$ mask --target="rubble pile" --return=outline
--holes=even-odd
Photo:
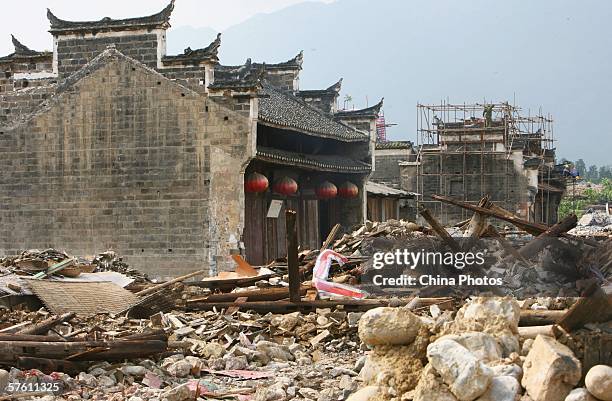
[[[596,211],[590,210],[579,219],[576,227],[569,231],[570,234],[585,237],[612,237],[612,216],[603,211]]]
[[[380,237],[397,239],[401,238],[406,239],[412,239],[422,237],[432,233],[430,230],[413,222],[405,220],[397,220],[391,219],[384,222],[374,222],[368,221],[350,234],[345,234],[339,239],[332,244],[335,251],[349,255],[353,255],[357,252],[359,254],[361,245],[368,239]]]
[[[11,256],[0,258],[0,273],[4,274],[13,273],[21,276],[40,275],[42,279],[47,276],[62,277],[79,277],[81,273],[89,273],[109,271],[120,273],[132,279],[137,282],[143,283],[150,282],[146,275],[131,267],[120,257],[113,251],[106,251],[94,257],[74,257],[63,251],[51,248],[40,251],[36,249],[24,251],[19,256]]]
[[[518,302],[512,298],[473,298],[461,307],[453,319],[450,313],[433,313],[431,317],[414,315],[405,308],[379,308],[366,313],[359,324],[360,337],[370,350],[360,376],[363,381],[361,389],[350,397],[349,401],[372,399],[377,400],[449,401],[548,401],[603,400],[610,399],[612,380],[612,367],[604,365],[591,366],[583,379],[582,364],[571,349],[552,336],[539,334],[532,338],[525,338],[525,332],[519,329],[521,310]],[[610,334],[609,321],[606,328]],[[583,381],[584,387],[577,387]]]

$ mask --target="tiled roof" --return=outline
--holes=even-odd
[[[53,14],[48,8],[47,11],[47,16],[51,25],[50,33],[90,30],[103,30],[122,29],[128,27],[140,27],[144,28],[165,27],[169,27],[169,19],[174,7],[175,0],[171,0],[171,2],[160,12],[149,16],[143,17],[124,19],[113,19],[106,17],[98,21],[68,21],[60,19]]]
[[[351,142],[369,140],[368,135],[332,119],[328,115],[289,93],[276,88],[264,81],[260,90],[259,111],[259,123],[270,126],[294,130],[310,135]]]
[[[375,148],[378,149],[409,149],[413,147],[413,143],[410,141],[377,141],[376,144]]]
[[[339,111],[334,114],[335,117],[340,119],[347,118],[376,118],[382,107],[384,98],[379,101],[380,102],[370,107],[362,109],[352,110],[345,110]]]
[[[213,84],[209,85],[209,89],[253,89],[259,86],[264,73],[263,65],[256,67],[251,61],[251,59],[247,59],[244,65],[238,66],[232,66],[216,65],[214,72],[214,80]]]
[[[12,41],[15,51],[7,56],[0,57],[0,62],[5,61],[10,61],[18,59],[29,59],[45,57],[49,57],[53,54],[50,52],[41,52],[30,49],[17,40],[12,34],[11,37]]]
[[[296,56],[288,61],[274,64],[260,63],[253,63],[250,58],[246,60],[245,64],[235,66],[219,65],[215,67],[214,77],[214,83],[208,87],[211,89],[241,89],[256,88],[259,84],[264,75],[264,71],[285,70],[301,70],[303,59],[303,51]]]
[[[346,173],[367,173],[372,170],[370,165],[361,161],[335,155],[311,155],[285,151],[277,149],[257,146],[256,158],[263,161],[321,171],[339,172]]]
[[[378,195],[394,197],[407,198],[412,198],[419,194],[394,188],[378,183],[369,180],[366,184],[366,191],[371,194]]]
[[[197,49],[193,50],[189,47],[185,49],[183,54],[167,56],[163,57],[162,61],[168,61],[172,62],[179,61],[186,61],[190,62],[208,60],[218,61],[218,50],[220,46],[221,42],[221,34],[219,33],[214,41],[205,48]]]
[[[296,56],[291,59],[287,61],[273,64],[263,63],[253,63],[254,67],[264,66],[268,70],[279,70],[294,69],[301,70],[303,62],[303,51],[300,51]]]
[[[314,96],[312,97],[319,96],[337,96],[341,89],[342,81],[342,77],[337,82],[325,89],[305,90],[300,90],[297,94],[298,96],[303,97]]]

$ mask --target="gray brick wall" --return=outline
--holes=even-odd
[[[58,71],[60,78],[74,73],[103,51],[110,45],[114,44],[119,51],[126,55],[139,61],[148,66],[153,68],[157,66],[157,35],[152,33],[150,34],[139,34],[116,37],[99,37],[89,38],[67,39],[59,36],[57,45]]]
[[[249,127],[248,119],[202,96],[187,90],[158,75],[120,59],[103,66],[52,100],[47,108],[25,123],[10,129],[0,127],[0,169],[6,173],[0,176],[0,254],[13,254],[28,248],[58,247],[78,255],[90,255],[113,248],[137,268],[157,276],[168,277],[214,265],[220,270],[227,269],[232,236],[239,236],[241,220],[242,175],[239,168],[246,162]]]
[[[475,204],[485,195],[489,195],[491,200],[510,211],[516,213],[519,209],[524,209],[528,200],[527,191],[527,179],[521,172],[517,171],[512,160],[507,158],[506,153],[469,153],[443,154],[422,154],[422,167],[419,171],[419,188],[417,192],[421,192],[423,200],[442,224],[453,224],[471,217],[472,212],[450,205],[442,204],[431,201],[431,194],[448,196]]]

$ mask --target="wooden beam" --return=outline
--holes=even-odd
[[[161,353],[167,350],[167,342],[155,340],[149,341],[97,341],[63,342],[43,342],[21,341],[0,341],[0,359],[4,361],[16,360],[20,357],[32,357],[50,359],[64,359],[72,355],[85,352],[93,348],[103,347],[109,349],[102,352],[98,352],[93,354],[87,354],[75,359],[80,360],[121,360],[135,358],[142,358]]]
[[[420,205],[419,210],[419,214],[425,219],[440,238],[453,250],[457,252],[461,250],[461,246],[450,235],[445,229],[434,217],[428,209],[422,205]]]
[[[299,270],[297,234],[296,216],[296,212],[292,210],[286,210],[286,234],[287,254],[289,289],[289,297],[291,302],[298,302],[300,299],[301,276]]]
[[[604,322],[612,319],[612,294],[607,294],[594,280],[587,285],[583,292],[583,296],[575,303],[571,307],[564,316],[560,319],[559,324],[565,331],[570,332],[583,326],[588,323]]]
[[[70,320],[74,318],[77,315],[73,312],[69,312],[58,316],[53,316],[35,324],[31,325],[30,327],[26,327],[16,332],[15,334],[32,335],[36,335],[45,334],[51,329],[57,325]]]
[[[473,205],[469,203],[438,195],[431,195],[432,199],[477,212],[483,215],[490,216],[509,222],[526,231],[534,235],[538,235],[548,229],[548,226],[542,224],[530,222],[509,214],[509,212],[505,211],[505,213],[499,211],[498,207],[493,207],[489,209]]]
[[[516,216],[504,209],[496,205],[492,205],[491,209],[482,208],[465,202],[434,194],[431,198],[439,201],[457,206],[466,209],[478,212],[482,214],[497,218],[501,220],[506,221],[527,232],[536,236],[546,231],[549,227],[548,225],[527,221]],[[577,237],[563,232],[560,236],[571,239],[580,241],[590,246],[597,247],[600,245],[598,242],[590,239]]]
[[[565,314],[568,311],[564,310],[534,310],[529,309],[525,310],[520,310],[520,317],[519,326],[525,327],[526,326],[540,326],[556,324]]]
[[[249,301],[274,301],[289,298],[289,288],[265,288],[254,290],[235,292],[230,293],[212,294],[204,297],[200,297],[189,299],[185,302],[188,304],[202,303],[219,302],[232,302],[241,297],[247,297]],[[301,296],[305,295],[309,286],[304,285],[300,287],[300,294]]]
[[[557,237],[573,228],[577,225],[577,217],[575,214],[571,214],[558,223],[554,225],[520,248],[518,252],[525,258],[529,258],[532,257],[546,245],[545,238]]]
[[[464,234],[464,237],[475,239],[480,238],[481,235],[486,228],[486,221],[488,216],[482,214],[478,212],[474,212],[474,213],[468,224],[468,228]],[[489,209],[491,204],[490,200],[488,195],[487,195],[481,199],[478,204],[478,207],[481,207]]]
[[[209,269],[202,269],[204,270],[199,270],[173,279],[155,286],[147,288],[135,294],[142,297],[156,292],[171,285],[188,279],[194,277],[198,275],[204,275],[209,273]]]

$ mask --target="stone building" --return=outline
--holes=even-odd
[[[444,103],[440,105],[418,105],[418,148],[415,159],[400,163],[400,176],[402,189],[419,192],[419,202],[429,208],[442,224],[451,225],[470,217],[472,212],[431,199],[432,194],[442,195],[475,204],[485,195],[489,195],[491,201],[523,219],[551,224],[557,222],[557,211],[564,189],[564,182],[555,170],[555,150],[553,146],[552,119],[548,116],[522,116],[519,108],[506,103],[464,105],[453,105]]]
[[[389,186],[397,189],[401,188],[400,169],[400,163],[414,161],[416,160],[416,153],[413,147],[413,143],[409,141],[378,141],[375,145],[375,165],[370,179],[375,182]]]
[[[14,39],[15,52],[0,59],[0,192],[0,254],[13,254],[28,248],[60,247],[82,256],[113,248],[132,265],[156,276],[173,276],[208,266],[211,275],[233,268],[229,255],[242,252],[250,262],[260,264],[285,254],[283,211],[274,218],[266,217],[273,199],[298,212],[299,243],[304,247],[317,247],[335,222],[347,229],[364,220],[366,205],[364,185],[371,170],[375,126],[371,116],[338,113],[336,105],[340,82],[323,90],[299,90],[303,54],[277,64],[247,62],[238,66],[221,65],[218,58],[220,36],[204,49],[186,49],[182,54],[166,55],[166,34],[174,4],[173,0],[162,12],[146,17],[79,22],[60,19],[48,10],[53,52],[33,51]],[[279,194],[269,188],[261,193],[245,192],[245,178],[255,173],[265,176],[273,188],[277,182],[292,179],[299,187],[295,194]],[[357,186],[353,197],[322,199],[316,190],[328,184]]]

